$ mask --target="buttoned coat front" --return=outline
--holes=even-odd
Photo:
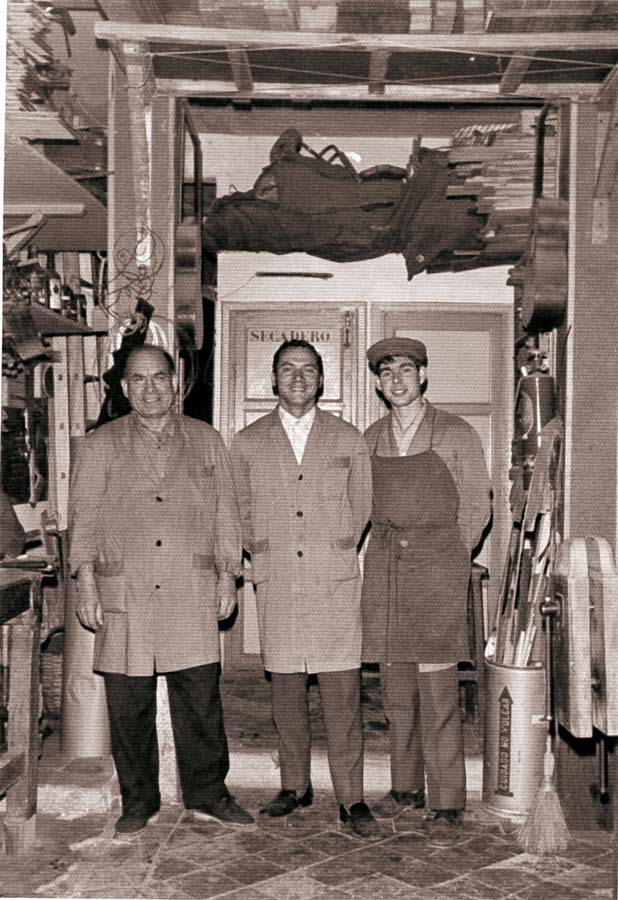
[[[85,439],[72,473],[69,518],[71,548],[70,567],[74,574],[84,562],[92,562],[105,621],[95,634],[94,670],[141,676],[193,667],[219,661],[219,636],[215,590],[217,573],[225,571],[239,574],[241,555],[240,521],[227,449],[218,433],[206,423],[177,415],[170,453],[162,478],[152,469],[139,435],[134,412],[97,429]]]
[[[251,556],[252,578],[256,586],[260,642],[265,669],[276,672],[317,672],[342,670],[359,667],[361,643],[360,578],[357,547],[371,511],[371,470],[367,445],[355,427],[318,407],[300,465],[296,459],[277,410],[246,427],[233,440],[231,455],[243,529],[243,545]]]

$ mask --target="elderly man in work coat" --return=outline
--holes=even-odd
[[[276,409],[241,431],[233,441],[231,453],[243,527],[243,545],[251,555],[252,577],[257,589],[258,621],[264,667],[271,673],[273,716],[278,735],[282,789],[261,812],[270,816],[283,816],[300,806],[310,806],[313,796],[310,775],[310,730],[307,687],[307,674],[317,673],[323,708],[330,770],[342,825],[360,837],[376,833],[377,825],[363,799],[363,740],[360,700],[360,653],[361,647],[360,580],[357,546],[369,517],[371,498],[371,473],[366,445],[358,431],[345,421],[316,407],[323,385],[323,363],[314,346],[303,340],[291,340],[281,344],[273,360],[272,385],[280,401]]]
[[[235,606],[235,580],[241,560],[240,522],[228,454],[218,433],[205,423],[178,414],[174,407],[177,386],[173,360],[158,348],[145,345],[131,351],[126,360],[121,386],[133,409],[129,415],[102,426],[86,438],[72,475],[70,504],[71,570],[78,579],[77,614],[85,627],[95,630],[94,670],[104,673],[112,746],[122,797],[122,815],[116,824],[116,837],[128,841],[143,831],[160,807],[156,718],[156,674],[165,673],[183,801],[196,818],[213,818],[227,825],[250,825],[253,818],[237,805],[224,784],[229,765],[219,688],[219,649],[218,618],[227,618]]]
[[[373,483],[372,527],[365,563],[363,591],[364,661],[379,661],[385,713],[389,724],[392,786],[389,794],[374,809],[379,817],[393,817],[406,806],[421,808],[425,803],[425,773],[431,810],[427,820],[459,825],[465,808],[466,788],[457,663],[468,656],[467,597],[472,552],[479,542],[490,513],[490,485],[480,440],[473,428],[463,419],[435,407],[423,398],[427,364],[426,347],[419,341],[395,336],[375,343],[368,351],[369,364],[390,412],[368,428],[365,437],[371,454]]]

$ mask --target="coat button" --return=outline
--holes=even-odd
[[[156,590],[160,589],[160,585],[158,584],[156,584],[155,587],[155,589],[158,589]]]
[[[156,496],[156,501],[158,502],[162,502],[163,498],[160,496]]]
[[[297,517],[302,518],[303,516],[303,511],[300,510],[296,512]]]
[[[303,552],[302,550],[298,550],[297,552],[297,556],[299,557],[303,557]]]
[[[301,481],[303,480],[303,475],[302,473],[298,476],[298,480]]]
[[[409,545],[409,541],[404,539],[403,538],[400,542],[400,546],[403,548],[407,548]]]
[[[162,545],[162,541],[161,540],[157,540],[156,542],[156,546],[159,547]]]

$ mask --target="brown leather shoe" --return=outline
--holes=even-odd
[[[380,836],[380,828],[366,803],[361,801],[351,805],[348,810],[344,805],[340,805],[339,810],[339,818],[344,828],[359,837],[368,838]]]
[[[424,816],[424,820],[429,824],[446,824],[450,826],[459,826],[463,824],[464,814],[463,809],[444,808],[446,809],[432,809]]]
[[[388,794],[377,803],[373,805],[373,812],[376,818],[383,819],[395,818],[401,814],[405,808],[411,808],[420,809],[424,807],[425,803],[425,794],[424,790],[412,791],[396,791],[392,789]]]
[[[307,807],[311,805],[313,801],[313,789],[310,783],[306,790],[300,797],[295,790],[282,789],[264,808],[260,809],[260,814],[272,817],[281,817],[289,814],[299,807]]]

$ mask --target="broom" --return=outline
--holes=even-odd
[[[551,608],[547,602],[540,610],[546,614],[546,717],[548,729],[543,765],[543,779],[535,801],[517,835],[519,846],[527,853],[539,856],[550,855],[565,851],[569,840],[569,832],[555,785],[555,762],[552,733],[553,719],[553,709],[551,683],[552,673],[551,658],[551,617],[557,610]]]

